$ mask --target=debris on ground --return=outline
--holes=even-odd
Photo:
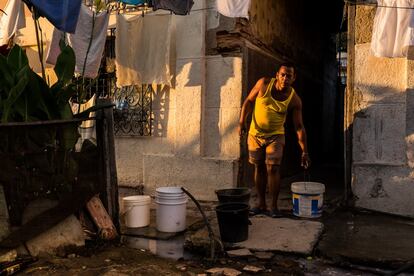
[[[243,269],[243,271],[254,273],[256,273],[261,272],[265,270],[263,267],[259,267],[251,265],[246,265]]]
[[[222,268],[216,267],[208,270],[206,270],[206,272],[213,276],[237,276],[241,274],[243,273],[235,269],[231,268],[226,268],[228,267]]]
[[[253,256],[253,254],[249,249],[243,248],[241,249],[231,250],[226,252],[229,257],[248,257]]]

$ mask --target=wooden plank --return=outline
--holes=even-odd
[[[99,235],[101,239],[108,240],[112,240],[117,238],[118,234],[116,229],[111,219],[101,201],[98,195],[96,195],[90,199],[86,205],[87,209],[99,231]]]

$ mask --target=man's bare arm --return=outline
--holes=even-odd
[[[245,133],[247,128],[246,123],[246,119],[248,115],[252,113],[254,103],[262,88],[265,82],[265,78],[262,78],[258,80],[256,84],[252,89],[247,97],[244,101],[242,106],[241,111],[239,122],[239,134],[240,136],[244,134]]]
[[[302,112],[302,103],[300,98],[296,95],[293,96],[292,103],[293,121],[295,129],[297,134],[299,146],[301,147],[302,153],[301,164],[304,168],[308,168],[310,165],[310,160],[308,152],[306,131],[303,123]]]

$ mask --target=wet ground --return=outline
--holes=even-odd
[[[362,210],[339,210],[326,218],[324,218],[325,232],[322,236],[317,249],[318,254],[328,258],[340,261],[348,261],[354,263],[377,266],[397,268],[414,262],[414,220],[405,218]]]

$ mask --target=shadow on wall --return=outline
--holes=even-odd
[[[390,185],[384,185],[384,182],[391,182],[397,184],[406,184],[412,182],[412,169],[414,165],[414,90],[410,89],[403,92],[390,87],[356,84],[354,107],[355,111],[353,123],[346,130],[352,146],[351,163],[353,174],[352,191],[360,197],[371,199],[386,197],[393,193],[387,190]],[[398,188],[404,189],[402,185]]]
[[[152,106],[152,112],[151,119],[153,120],[152,129],[152,137],[167,137],[167,132],[168,128],[167,128],[169,119],[169,115],[170,91],[172,89],[168,86],[157,85],[154,90]]]
[[[238,121],[238,116],[234,117],[234,110],[232,107],[237,107],[237,115],[239,115],[240,101],[241,94],[238,94],[236,98],[228,95],[236,96],[237,92],[231,91],[239,89],[241,85],[241,80],[236,79],[234,72],[242,68],[237,68],[236,61],[234,58],[217,57],[212,56],[206,60],[206,83],[202,100],[202,129],[201,133],[202,143],[202,156],[209,157],[218,157],[227,151],[225,144],[226,138],[229,139],[229,135],[233,134],[237,131]],[[237,147],[234,143],[231,147]],[[236,150],[231,152],[238,152],[238,148]]]
[[[221,57],[207,57],[205,62],[208,63],[205,67],[202,59],[181,59],[177,61],[176,84],[174,89],[167,86],[158,85],[154,86],[152,108],[152,137],[168,137],[168,130],[172,128],[168,126],[169,120],[170,112],[174,112],[183,113],[183,115],[176,117],[176,124],[186,124],[186,121],[191,121],[192,112],[198,112],[198,109],[193,107],[198,105],[201,101],[201,156],[206,157],[219,157],[222,153],[221,144],[224,138],[237,132],[238,120],[229,121],[222,117],[221,109],[226,108],[228,103],[223,103],[222,94],[227,94],[232,92],[228,90],[234,89],[232,84],[227,83],[235,77],[234,72],[235,68],[234,61],[229,62],[225,60]],[[188,152],[197,147],[200,142],[200,137],[194,137],[187,141],[185,146],[176,150]],[[238,102],[229,103],[240,108],[240,102],[236,99],[231,99]],[[191,89],[200,87],[201,96],[197,90]],[[175,106],[171,105],[172,96],[174,98]],[[183,99],[186,97],[193,97],[193,99]],[[177,140],[181,137],[177,132]]]

